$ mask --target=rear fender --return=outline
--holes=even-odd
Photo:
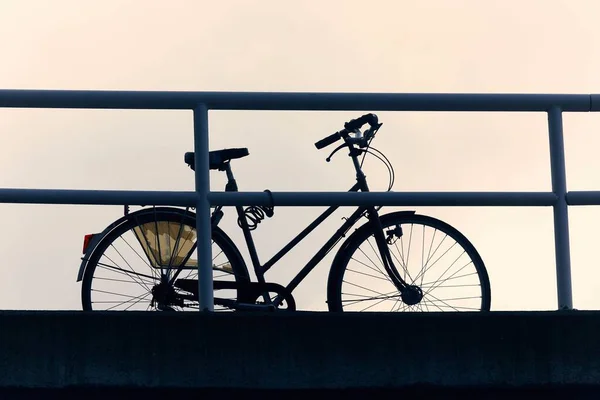
[[[97,233],[91,233],[92,237],[87,245],[84,249],[82,258],[81,259],[82,261],[80,265],[79,270],[77,277],[77,282],[80,282],[82,280],[88,261],[99,243],[108,233],[121,224],[126,220],[127,220],[127,216],[125,216],[114,222],[107,227],[101,232]]]
[[[185,210],[171,207],[154,207],[139,210],[128,214],[120,218],[112,223],[101,232],[92,234],[92,237],[86,247],[83,254],[77,277],[77,282],[80,282],[83,278],[88,262],[100,242],[113,230],[131,218],[135,218],[139,215],[151,212],[160,211],[172,211],[177,210],[176,212],[185,213]],[[189,210],[187,213],[191,213]]]

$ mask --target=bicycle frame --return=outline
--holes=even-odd
[[[304,266],[285,288],[291,293],[325,257],[356,222],[366,213],[368,218],[376,233],[375,238],[387,271],[392,275],[392,279],[401,287],[406,285],[393,265],[387,246],[377,211],[374,206],[365,207],[360,205],[325,243],[319,250]],[[261,265],[252,234],[245,217],[243,206],[236,206],[237,213],[258,282],[265,283],[264,274],[270,269],[338,209],[341,206],[330,206],[264,264]],[[365,192],[369,191],[365,176],[358,161],[358,153],[352,149],[350,154],[356,171],[356,182],[348,192],[361,191]],[[238,191],[237,185],[229,164],[227,164],[225,170],[228,180],[226,191]],[[264,296],[265,302],[272,302],[268,296]]]
[[[244,219],[242,223],[242,228],[250,254],[255,273],[259,282],[265,283],[264,274],[270,269],[313,231],[333,214],[340,206],[330,206],[297,235],[291,240],[278,252],[262,265],[260,263],[252,235]],[[292,292],[306,277],[325,257],[338,242],[347,232],[363,215],[366,210],[369,215],[368,207],[358,207],[307,263],[302,268],[294,278],[290,281],[286,287],[288,291]],[[361,189],[357,182],[349,191],[357,191]],[[238,216],[244,217],[243,211],[238,210]]]

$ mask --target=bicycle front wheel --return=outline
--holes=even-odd
[[[420,289],[421,293],[416,300],[407,301],[403,298],[386,271],[371,228],[367,224],[356,230],[343,246],[333,262],[328,281],[328,305],[330,311],[428,312],[490,311],[491,295],[489,278],[482,259],[475,248],[465,236],[447,223],[431,217],[411,213],[399,212],[380,216],[384,234],[393,263],[404,281]]]
[[[197,287],[192,281],[198,279],[198,267],[196,257],[196,219],[194,213],[175,208],[150,208],[130,214],[126,219],[103,238],[91,255],[84,273],[82,285],[82,305],[84,310],[162,311],[189,311],[198,310]],[[216,227],[212,232],[213,280],[231,281],[249,281],[248,271],[238,250],[230,239],[220,228]],[[229,289],[216,292],[220,298],[237,299],[237,290]],[[188,287],[177,287],[177,279],[188,280]],[[215,306],[215,311],[221,310]]]

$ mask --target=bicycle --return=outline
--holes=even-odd
[[[455,228],[440,220],[411,211],[398,211],[379,215],[380,206],[359,206],[311,258],[286,286],[266,281],[265,273],[334,212],[339,206],[329,207],[265,263],[261,264],[252,234],[263,219],[274,215],[274,206],[236,206],[238,226],[242,229],[256,279],[252,281],[248,267],[237,246],[218,225],[224,214],[222,206],[216,206],[211,213],[215,310],[251,311],[260,310],[295,311],[297,307],[292,292],[341,240],[345,238],[332,261],[327,282],[327,303],[329,312],[354,311],[490,311],[490,282],[483,260],[471,242]],[[187,208],[165,207],[152,207],[129,213],[129,207],[125,206],[125,215],[100,233],[85,235],[82,260],[77,280],[82,282],[82,304],[84,310],[95,310],[106,306],[108,311],[120,307],[126,310],[145,308],[165,311],[198,309],[198,284],[197,275],[195,214]],[[386,165],[390,174],[390,191],[394,180],[393,167],[383,153],[370,146],[381,125],[376,114],[366,114],[344,124],[344,128],[315,143],[318,150],[342,140],[327,158],[328,163],[339,150],[348,149],[356,174],[356,182],[349,191],[369,191],[362,165],[367,154],[373,155]],[[231,148],[209,152],[209,169],[225,172],[227,179],[225,191],[238,191],[230,162],[250,155],[247,148]],[[126,245],[123,250],[107,255],[123,235],[133,233],[131,243],[123,239]],[[422,227],[417,236],[422,237],[424,243],[411,252],[414,227]],[[143,270],[136,269],[124,258],[126,253],[137,261],[141,258]],[[187,152],[183,159],[194,170],[194,153]],[[449,253],[451,264],[444,270],[438,262]],[[363,217],[368,220],[346,237],[351,228]],[[453,242],[448,249],[437,252],[448,237]],[[433,270],[443,271],[436,280],[432,280]],[[421,265],[410,263],[420,253]],[[131,294],[122,294],[124,288],[137,289]],[[348,282],[351,277],[361,278],[357,284]],[[456,306],[457,300],[465,300],[468,305]],[[124,259],[126,265],[120,266],[114,261]],[[443,236],[439,242],[435,241],[437,231]],[[452,294],[459,289],[468,291],[463,294]],[[367,281],[377,284],[367,289]],[[108,283],[108,288],[99,288],[104,283]],[[449,272],[456,265],[457,271]],[[368,128],[360,132],[365,124]],[[216,261],[222,255],[224,260]]]

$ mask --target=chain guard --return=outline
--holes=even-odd
[[[271,293],[275,293],[282,298],[288,304],[284,311],[296,311],[296,305],[295,300],[290,292],[282,285],[275,283],[243,282],[227,281],[213,280],[213,290],[234,289],[238,291],[238,297],[236,303],[241,304],[258,304],[257,302],[264,292]],[[198,279],[177,279],[174,284],[174,287],[183,290],[192,294],[197,301],[198,297]]]

